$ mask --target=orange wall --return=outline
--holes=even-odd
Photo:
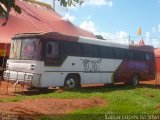
[[[0,43],[0,57],[5,57],[3,56],[9,57],[10,48],[10,44],[9,43],[5,44],[6,43]],[[6,48],[6,53],[5,51]]]
[[[160,73],[160,57],[156,57],[156,71]]]

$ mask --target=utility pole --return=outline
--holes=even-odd
[[[56,0],[53,0],[53,11],[55,11],[55,4]]]
[[[130,46],[131,43],[131,38],[129,33],[129,39],[128,40]]]

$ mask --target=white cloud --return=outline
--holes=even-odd
[[[96,31],[96,27],[93,21],[89,20],[87,20],[83,21],[80,25],[80,27],[88,31],[95,33]]]
[[[160,23],[158,26],[158,32],[160,32]]]
[[[66,13],[64,17],[65,20],[68,20],[72,22],[76,19],[75,16],[73,16],[68,13]]]
[[[104,6],[109,5],[107,6],[112,7],[112,0],[86,0],[84,4],[85,5],[89,5],[100,6]]]
[[[97,30],[97,26],[95,25],[93,21],[89,20],[87,20],[83,21],[80,25],[80,27],[95,34],[96,35],[102,35],[105,40],[106,38],[106,41],[119,43],[124,44],[128,44],[129,42],[129,34],[128,33],[123,31],[117,32],[115,34],[111,33],[104,32],[100,32]]]
[[[152,28],[152,32],[155,33],[156,32],[160,32],[160,24],[158,25],[155,27],[155,26]]]
[[[151,33],[150,32],[146,32],[145,36],[147,39],[151,39],[150,38]]]
[[[123,44],[129,44],[129,33],[126,32],[122,30],[123,31],[119,31],[115,33],[101,32],[96,29],[99,28],[95,25],[93,21],[89,20],[85,20],[85,22],[84,20],[80,26],[82,28],[89,31],[94,33],[96,35],[102,35],[105,40],[106,38],[106,41],[118,43]],[[146,45],[151,45],[155,47],[156,48],[160,47],[160,37],[158,38],[159,37],[155,38],[151,37],[152,33],[150,32],[146,32],[145,37],[144,35],[143,39]],[[135,44],[139,44],[138,43],[141,38],[138,37],[136,38],[131,36],[131,40],[133,40]],[[160,28],[160,25],[159,26]]]
[[[68,8],[61,6],[60,7],[60,2],[57,0],[55,2],[55,8],[54,8],[56,12],[57,12],[61,15],[63,16],[68,12]],[[36,0],[39,1],[44,2],[51,5],[53,8],[53,0]]]
[[[114,42],[124,44],[128,44],[129,42],[129,34],[128,33],[124,31],[122,31],[114,33],[100,32],[95,33],[101,35],[105,38],[103,39],[106,39],[107,41]]]
[[[158,38],[151,38],[147,41],[148,40],[145,41],[146,45],[151,45],[155,47],[153,48],[159,48],[160,47],[160,43]]]
[[[154,28],[153,26],[152,31],[152,32],[156,32],[157,31],[155,26]]]
[[[155,38],[151,37],[151,33],[150,32],[146,32],[144,39],[145,44],[147,45],[151,45],[155,47],[156,48],[160,47],[160,41],[159,43],[160,39],[160,38],[156,37],[158,38]]]

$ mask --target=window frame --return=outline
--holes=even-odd
[[[48,40],[45,42],[44,53],[43,51],[44,55],[43,54],[44,58],[44,65],[47,66],[59,66],[60,62],[60,52],[61,54],[60,49],[60,43],[58,41],[54,40]],[[56,43],[58,46],[58,54],[56,58],[52,57],[54,56],[48,57],[47,56],[47,43],[50,43],[48,42]],[[54,49],[52,45],[52,52],[54,51],[53,48]]]

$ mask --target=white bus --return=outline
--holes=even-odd
[[[83,84],[105,84],[117,82],[129,82],[137,86],[139,80],[151,80],[155,78],[155,63],[153,47],[144,45],[125,45],[108,42],[107,41],[88,38],[82,37],[71,36],[55,32],[51,32],[45,33],[27,33],[19,34],[15,35],[12,39],[9,60],[8,58],[6,66],[7,68],[4,74],[4,79],[14,82],[17,82],[27,84],[33,87],[45,88],[48,87],[63,86],[67,88],[74,88],[79,87]]]

